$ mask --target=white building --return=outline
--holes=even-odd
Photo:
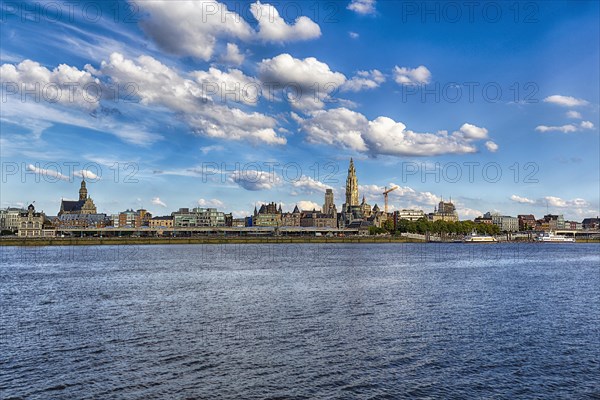
[[[397,212],[397,219],[400,220],[416,221],[420,219],[425,217],[425,213],[421,210],[408,209],[404,209]]]
[[[502,232],[517,232],[519,229],[519,225],[518,218],[509,216],[503,216],[498,213],[493,213],[487,212],[489,213],[484,214],[484,218],[491,218],[493,224],[498,226]]]
[[[191,210],[187,208],[182,208],[178,211],[171,214],[174,220],[173,227],[221,227],[225,226],[225,214],[219,211],[215,208],[202,208],[198,207]]]

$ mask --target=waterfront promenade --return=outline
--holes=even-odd
[[[165,237],[144,237],[140,238],[124,237],[80,237],[30,238],[8,237],[0,238],[0,246],[74,246],[105,245],[173,245],[204,244],[299,244],[307,243],[322,244],[342,244],[413,243],[451,243],[456,241],[450,240],[446,241],[430,237],[428,241],[424,235],[411,234],[410,236],[398,236],[394,235],[382,236],[315,237],[305,236],[298,237],[288,236],[265,236],[261,237],[215,236],[177,237],[173,238]],[[576,243],[600,243],[600,238],[578,239]],[[500,243],[478,244],[473,245],[496,245],[504,243],[516,243],[527,242],[523,240],[507,241],[503,239]]]

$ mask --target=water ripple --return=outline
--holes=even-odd
[[[478,247],[458,245],[304,245],[146,246],[142,249],[104,246],[69,249],[50,248],[30,249],[1,247],[0,286],[0,391],[2,399],[200,399],[204,398],[285,399],[337,398],[342,399],[533,398],[600,398],[600,257],[598,245],[505,245]]]

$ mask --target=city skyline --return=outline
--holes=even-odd
[[[68,15],[66,2],[53,9],[2,6],[3,42],[0,58],[3,99],[1,116],[2,196],[0,207],[25,206],[35,199],[37,208],[55,216],[62,198],[76,200],[74,188],[84,172],[99,212],[110,214],[131,208],[146,208],[156,216],[183,207],[213,207],[233,212],[235,216],[249,215],[255,204],[277,202],[289,211],[297,204],[321,208],[325,189],[333,189],[335,204],[343,204],[347,162],[352,157],[358,164],[358,191],[369,203],[383,206],[383,189],[396,186],[401,188],[390,193],[390,211],[413,207],[429,211],[443,198],[453,197],[460,219],[473,219],[490,210],[509,215],[555,213],[577,221],[600,214],[598,58],[598,2],[583,2],[574,8],[563,2],[520,4],[516,8],[497,2],[502,15],[496,18],[491,6],[460,10],[461,18],[439,4],[427,11],[418,3],[360,1],[334,2],[330,9],[319,3],[279,2],[273,7],[266,3],[211,2],[216,8],[201,7],[209,2],[180,2],[187,13],[177,12],[158,2],[97,4],[97,18],[76,5]],[[85,84],[102,91],[101,100],[80,90]],[[207,24],[185,24],[203,18]],[[350,52],[338,52],[338,46],[354,49]],[[32,40],[36,37],[48,37],[43,43]],[[255,180],[247,173],[259,169]],[[51,97],[57,87],[62,97]],[[69,101],[69,87],[76,88]],[[289,90],[301,89],[299,97]]]
[[[254,203],[254,211],[244,212],[237,214],[221,207],[225,203],[215,198],[212,204],[198,204],[188,207],[177,207],[159,214],[154,214],[150,212],[149,216],[160,217],[171,216],[183,210],[214,210],[224,215],[229,215],[235,219],[244,219],[256,216],[258,207],[262,210],[278,209],[278,214],[308,213],[316,211],[335,216],[341,229],[355,219],[366,220],[365,210],[369,216],[372,209],[378,212],[381,208],[376,201],[373,206],[366,201],[366,193],[361,195],[357,177],[357,171],[352,157],[348,165],[345,190],[343,192],[344,203],[340,205],[341,213],[337,212],[338,208],[335,201],[335,190],[328,188],[323,193],[324,202],[322,207],[318,206],[316,202],[303,202],[291,205],[278,202],[267,202],[259,201]],[[142,206],[138,208],[134,207],[112,212],[98,212],[92,198],[88,193],[85,173],[80,173],[80,188],[78,192],[78,200],[69,200],[69,198],[61,197],[59,216],[64,213],[71,214],[93,214],[93,218],[98,218],[103,214],[106,218],[113,219],[121,215],[134,212],[146,214],[148,210]],[[408,212],[407,218],[413,220],[415,211],[420,212],[422,217],[433,221],[440,219],[456,220],[452,215],[457,215],[461,214],[455,207],[451,196],[445,200],[441,195],[440,201],[433,206],[433,214],[429,210],[406,207],[397,207],[393,204],[389,205],[390,211],[389,216],[400,211]],[[461,218],[465,220],[479,220],[483,218],[488,218],[492,215],[503,215],[497,210],[490,210],[473,218]],[[547,203],[545,216],[559,216],[563,219],[563,213],[551,213]],[[392,193],[397,189],[403,190],[403,188],[392,186],[394,190],[386,190],[381,195]],[[37,210],[49,217],[55,218],[54,214],[47,213],[43,210]],[[526,217],[535,215],[519,212],[517,215]],[[355,210],[360,210],[358,215],[352,215],[353,206]],[[380,214],[385,217],[382,221],[389,218],[385,212]],[[590,215],[583,219],[594,219],[594,216]],[[17,206],[25,211],[25,206]],[[35,199],[29,206],[35,205]],[[449,206],[450,210],[441,210]],[[361,197],[363,202],[358,202]],[[435,218],[436,212],[440,213]],[[361,187],[369,187],[368,184]],[[52,176],[53,180],[58,177]],[[349,217],[343,214],[348,213]]]

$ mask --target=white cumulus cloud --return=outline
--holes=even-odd
[[[63,105],[76,106],[84,109],[91,110],[96,108],[100,100],[101,89],[99,80],[89,72],[80,70],[75,67],[63,64],[51,70],[32,60],[25,60],[17,64],[4,64],[0,66],[0,81],[3,85],[4,93],[20,93],[24,90],[29,93],[26,98],[36,102],[58,103]]]
[[[583,106],[589,104],[589,102],[585,100],[569,96],[557,95],[552,95],[543,99],[544,102],[555,104],[561,106],[568,107]]]
[[[307,141],[314,143],[323,143],[373,155],[412,156],[428,156],[446,154],[455,154],[473,153],[478,150],[472,143],[478,139],[466,137],[464,132],[458,131],[450,134],[446,131],[440,131],[436,133],[418,133],[408,129],[402,122],[397,122],[390,118],[381,116],[370,122],[363,114],[344,108],[317,111],[312,114],[311,118],[303,119],[296,117],[301,128],[307,135]],[[478,128],[472,125],[480,131],[486,128]]]
[[[287,99],[293,107],[302,110],[316,110],[322,108],[332,92],[345,83],[346,79],[344,74],[332,71],[327,64],[320,61],[313,57],[302,59],[293,58],[290,54],[284,53],[270,59],[264,59],[259,65],[259,77],[263,84],[273,89],[288,88]]]
[[[312,143],[324,143],[329,145],[338,146],[349,149],[364,152],[368,152],[368,147],[364,140],[362,135],[368,129],[368,119],[359,113],[345,108],[337,108],[326,111],[319,111],[314,113],[312,118],[299,121],[301,127],[307,135],[307,140]]]
[[[574,199],[568,200],[553,196],[547,196],[537,202],[543,206],[547,205],[551,207],[562,208],[581,208],[590,207],[590,203],[584,199],[580,198],[576,198]]]
[[[277,121],[273,118],[257,112],[248,113],[236,108],[231,108],[226,105],[217,103],[210,93],[195,80],[181,75],[176,71],[149,56],[141,56],[134,60],[128,59],[118,53],[113,53],[109,60],[101,63],[100,73],[109,76],[114,83],[119,84],[135,82],[137,89],[136,94],[142,104],[165,107],[181,117],[195,133],[210,137],[231,140],[246,140],[252,142],[278,145],[286,143],[286,139],[276,134]],[[242,82],[247,79],[241,72],[233,71],[226,73],[208,70],[209,72],[191,72],[191,76],[195,78],[213,76],[219,81]]]
[[[457,208],[457,213],[459,214],[459,218],[464,219],[471,219],[476,218],[483,215],[483,214],[480,210],[468,208],[466,207],[460,206],[458,207]]]
[[[194,71],[191,74],[200,85],[205,95],[209,96],[213,101],[222,102],[232,101],[252,105],[257,103],[261,94],[261,88],[260,84],[257,80],[246,75],[241,71],[237,69],[230,69],[226,72],[220,70],[211,66],[208,71]]]
[[[512,195],[509,200],[522,204],[529,204],[546,210],[547,207],[554,209],[563,209],[569,213],[580,217],[594,215],[597,211],[594,210],[592,204],[588,201],[581,198],[565,199],[555,196],[546,196],[535,200],[516,195]]]
[[[229,179],[243,188],[250,191],[269,190],[281,183],[281,179],[277,174],[264,171],[246,170],[238,170],[240,171],[235,171],[230,175]]]
[[[485,144],[486,149],[491,152],[493,153],[497,151],[499,148],[499,147],[495,142],[491,141],[486,141]]]
[[[379,70],[375,69],[370,71],[358,71],[355,76],[348,80],[339,88],[343,91],[348,91],[357,92],[368,89],[373,89],[378,87],[387,80],[385,77]]]
[[[510,196],[510,200],[522,204],[535,204],[535,201],[527,198],[516,195],[514,195],[514,194]]]
[[[394,79],[398,84],[403,85],[415,85],[426,84],[430,83],[431,79],[431,72],[424,66],[422,65],[418,67],[413,69],[410,68],[395,66],[394,71]]]
[[[135,2],[136,6],[148,17],[141,21],[141,27],[146,33],[161,49],[177,55],[190,56],[207,61],[211,59],[216,45],[219,39],[237,39],[247,41],[253,37],[254,31],[246,21],[238,14],[228,9],[225,4],[212,0],[186,0],[178,1],[175,7],[172,1],[164,0]]]
[[[226,52],[221,58],[223,62],[233,65],[237,66],[241,65],[244,61],[245,55],[240,52],[239,48],[236,44],[232,43],[228,43],[226,47]]]
[[[469,139],[461,138],[457,133],[449,135],[446,131],[441,131],[437,133],[417,133],[411,130],[408,130],[404,124],[385,117],[379,117],[369,123],[369,128],[363,136],[368,146],[371,153],[393,155],[397,156],[410,155],[420,155],[424,156],[429,155],[474,153],[476,149],[471,143]]]
[[[480,127],[468,123],[464,123],[460,128],[460,132],[463,133],[465,138],[474,139],[486,139],[488,136],[488,129]]]
[[[376,11],[376,0],[352,0],[346,8],[350,10],[363,15],[374,14]]]
[[[144,17],[140,24],[145,33],[163,50],[176,55],[191,56],[206,61],[212,60],[216,49],[224,47],[223,42],[233,43],[233,41],[252,42],[257,40],[283,42],[313,39],[321,35],[320,27],[308,17],[299,16],[293,24],[287,24],[279,14],[276,8],[269,4],[263,4],[258,1],[250,5],[250,12],[258,23],[258,32],[237,12],[228,9],[227,5],[215,0],[180,0],[175,7],[172,1],[166,0],[134,2]],[[229,60],[236,65],[240,65],[244,58],[237,49],[228,45],[222,59]]]
[[[287,42],[313,39],[321,36],[321,31],[319,25],[306,16],[299,16],[292,25],[288,25],[280,15],[276,8],[269,4],[263,4],[258,1],[250,6],[250,10],[252,14],[258,22],[258,37],[266,41],[279,42]]]
[[[199,207],[212,208],[220,208],[224,207],[224,203],[221,201],[217,199],[206,199],[200,198],[197,203]]]

